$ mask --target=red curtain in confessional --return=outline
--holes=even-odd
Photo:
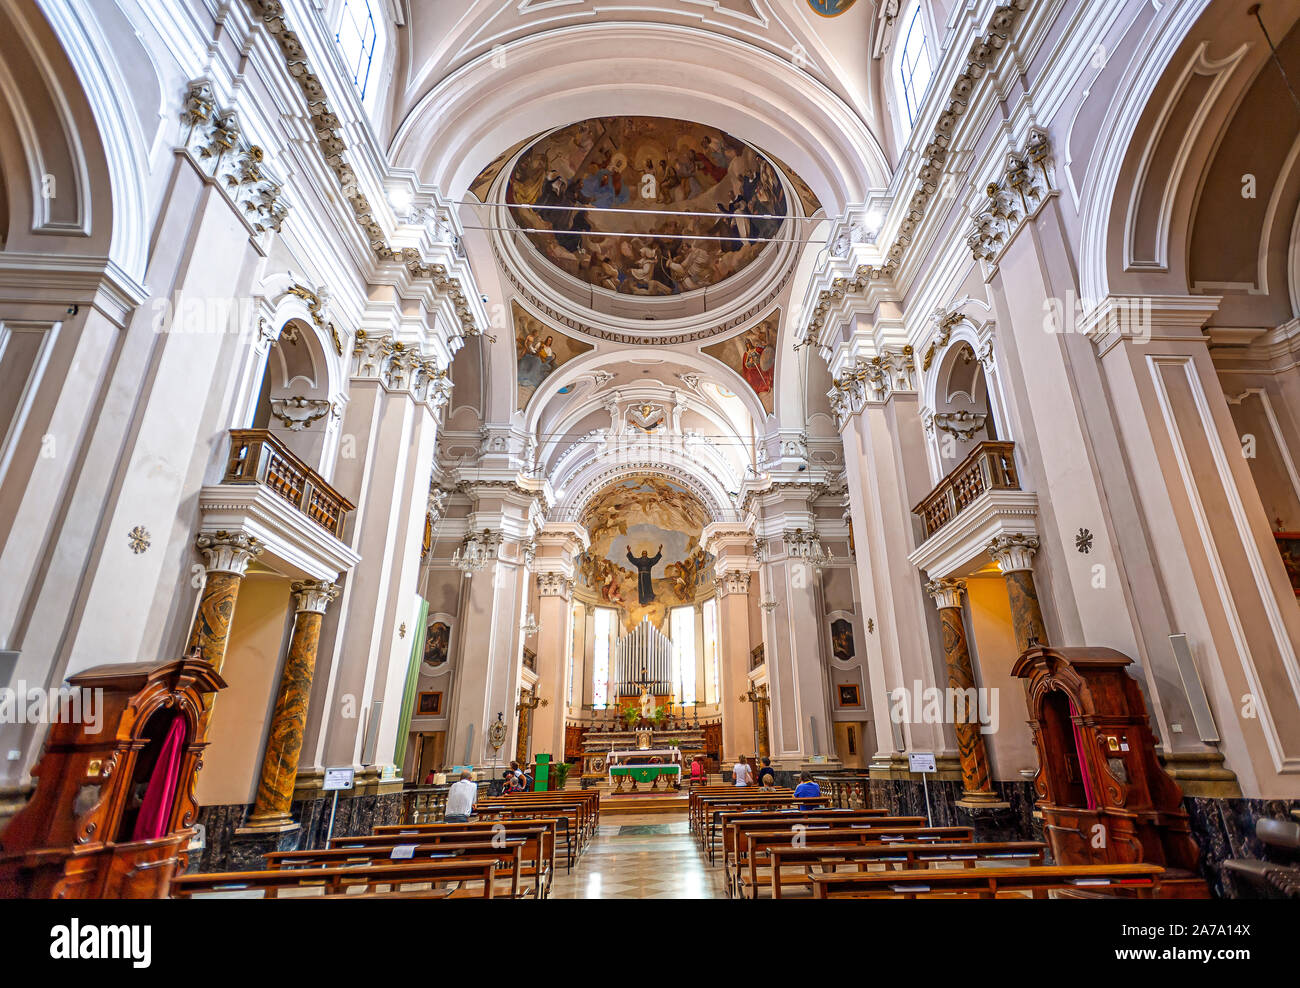
[[[186,725],[184,716],[176,715],[173,720],[164,739],[133,830],[132,840],[141,840],[157,838],[167,835],[169,819],[179,781],[179,775],[186,735]]]

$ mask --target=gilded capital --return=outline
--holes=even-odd
[[[241,577],[245,574],[248,564],[262,553],[265,547],[259,539],[242,532],[217,531],[213,532],[202,532],[196,537],[195,546],[205,559],[205,568],[208,573],[227,572]]]

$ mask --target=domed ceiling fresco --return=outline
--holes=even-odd
[[[582,583],[593,591],[602,605],[617,608],[623,628],[630,630],[645,617],[663,630],[670,608],[694,602],[714,560],[699,544],[702,530],[709,520],[708,513],[696,497],[677,483],[652,475],[640,475],[617,480],[595,496],[582,515],[582,523],[590,535],[590,549],[580,558],[579,572]]]
[[[525,207],[511,210],[514,223],[525,230],[536,249],[556,267],[583,282],[621,295],[677,296],[713,286],[749,266],[767,246],[763,239],[777,235],[788,211],[785,192],[777,169],[754,148],[716,129],[680,120],[648,117],[613,117],[586,120],[547,134],[523,151],[510,174],[505,197],[510,204]]]

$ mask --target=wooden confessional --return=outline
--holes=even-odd
[[[1045,833],[1058,864],[1156,863],[1166,866],[1162,895],[1169,897],[1209,897],[1208,888],[1196,873],[1199,849],[1190,831],[1180,788],[1159,764],[1143,698],[1137,682],[1124,670],[1133,660],[1114,649],[1033,647],[1023,653],[1013,668],[1013,675],[1026,680],[1027,703],[1040,764],[1034,782]]]
[[[64,704],[64,710],[79,711],[79,717],[62,717],[51,724],[40,761],[32,773],[39,779],[32,797],[0,836],[0,898],[154,898],[166,896],[173,872],[184,868],[197,810],[194,791],[205,734],[205,697],[225,687],[224,681],[196,651],[186,658],[153,666],[141,663],[102,665],[70,677],[68,684],[81,702]]]

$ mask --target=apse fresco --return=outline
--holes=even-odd
[[[579,342],[546,326],[515,303],[511,303],[516,339],[517,379],[517,409],[524,409],[532,395],[548,376],[573,357],[592,349],[592,345]]]
[[[702,549],[698,541],[709,516],[697,498],[685,489],[665,479],[649,475],[626,478],[607,487],[590,502],[581,519],[590,536],[590,547],[580,560],[581,581],[594,590],[600,603],[617,609],[625,632],[645,618],[665,632],[667,612],[673,607],[693,603],[712,572],[713,556]]]
[[[763,215],[783,217],[788,213],[784,190],[776,169],[752,147],[716,129],[679,120],[645,117],[593,118],[548,134],[523,152],[512,171],[507,188],[507,202],[532,207],[511,211],[517,225],[545,232],[527,234],[539,251],[560,269],[588,284],[626,295],[667,296],[695,291],[717,284],[750,264],[766,246],[760,239],[777,235],[783,220],[756,218]],[[708,214],[699,216],[655,215],[669,212]],[[717,239],[678,239],[683,234]],[[620,213],[597,211],[622,208]]]
[[[775,365],[780,313],[776,311],[761,322],[738,335],[720,343],[703,348],[702,352],[720,360],[743,377],[759,398],[765,410],[770,414],[774,409]]]
[[[532,139],[527,139],[516,144],[500,154],[481,171],[470,186],[469,191],[481,202],[486,202],[489,189],[503,167],[518,151],[525,144],[530,143]]]
[[[770,160],[783,172],[790,182],[801,202],[805,216],[812,216],[822,208],[819,198],[797,173],[782,161],[774,156],[769,155]]]

